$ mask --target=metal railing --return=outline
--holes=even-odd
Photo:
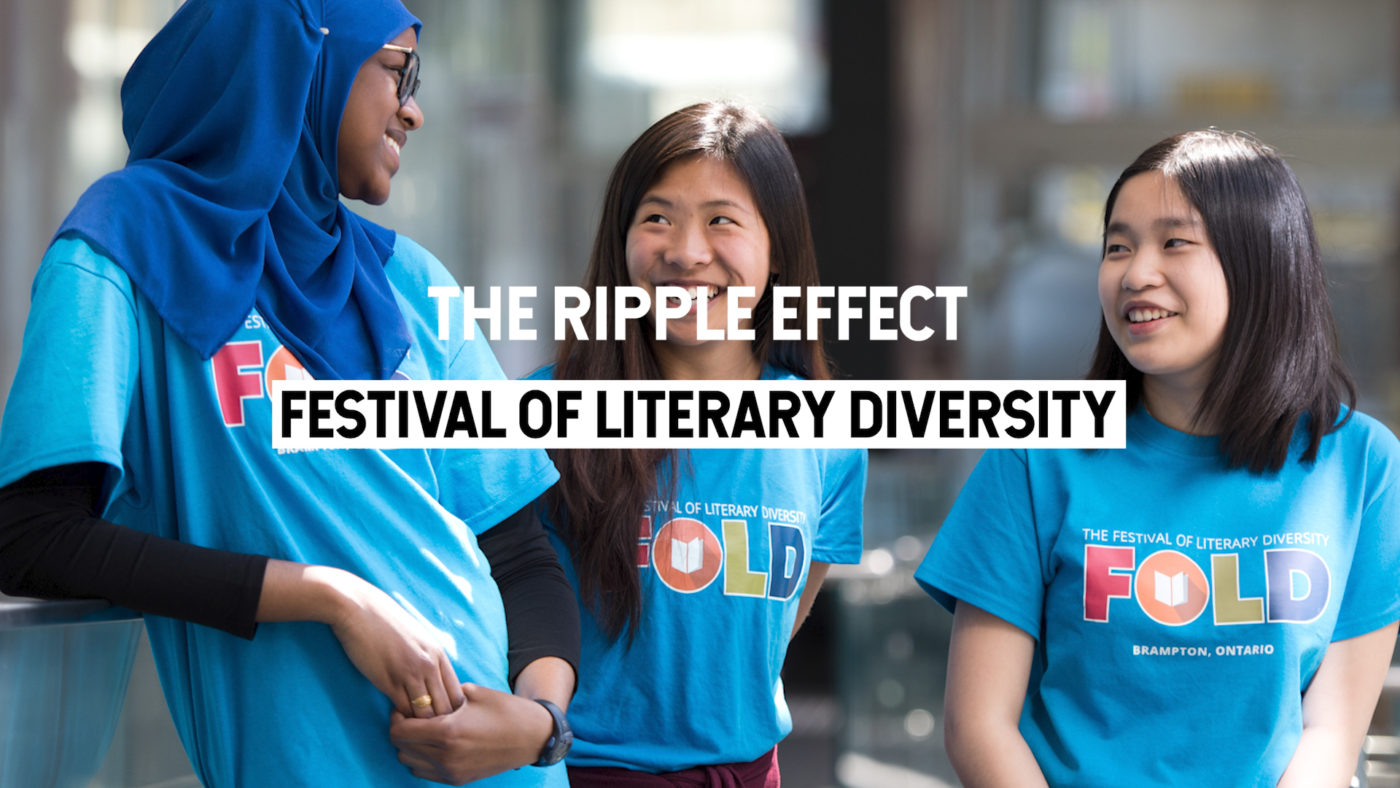
[[[139,615],[101,601],[85,600],[49,602],[0,596],[0,786],[86,786],[98,772],[107,753],[120,718],[143,623]]]

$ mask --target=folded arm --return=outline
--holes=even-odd
[[[399,751],[399,759],[419,777],[457,785],[536,762],[553,731],[552,717],[536,700],[548,700],[566,710],[575,688],[580,646],[578,601],[532,504],[478,537],[478,543],[490,563],[505,606],[509,641],[508,658],[513,694],[469,684],[462,685],[467,702],[453,714],[428,720],[392,715],[390,738]]]
[[[57,466],[36,471],[0,490],[0,593],[48,599],[99,598],[135,610],[211,626],[245,638],[254,637],[260,593],[268,558],[203,548],[113,524],[97,517],[107,465],[94,462]]]
[[[357,668],[403,712],[426,716],[460,707],[463,696],[450,662],[430,631],[379,589],[346,571],[197,546],[108,522],[99,517],[106,466],[100,463],[79,463],[38,470],[0,490],[0,593],[49,599],[98,598],[138,611],[213,627],[251,640],[260,621],[316,621],[330,625]],[[432,704],[415,708],[410,700],[429,695]]]

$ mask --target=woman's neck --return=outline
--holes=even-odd
[[[754,380],[760,377],[763,364],[753,355],[751,343],[741,340],[728,342],[712,342],[697,346],[677,346],[667,342],[656,342],[653,346],[663,378],[670,380]]]
[[[1214,435],[1219,433],[1218,425],[1207,421],[1198,421],[1197,417],[1204,391],[1204,385],[1180,384],[1156,376],[1144,375],[1142,387],[1142,404],[1157,421],[1177,431],[1195,435]]]

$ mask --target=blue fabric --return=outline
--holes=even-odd
[[[388,378],[409,348],[409,335],[383,270],[395,244],[393,233],[353,214],[339,202],[337,142],[341,118],[357,69],[385,43],[418,22],[397,0],[188,0],[138,56],[122,85],[123,131],[130,150],[127,166],[98,180],[83,194],[54,237],[77,234],[118,264],[176,335],[207,359],[233,335],[254,304],[317,379]]]
[[[558,476],[545,454],[537,450],[337,450],[279,453],[270,448],[271,410],[267,381],[298,376],[301,366],[255,309],[244,318],[232,339],[206,360],[179,339],[115,264],[76,239],[54,243],[37,273],[21,361],[0,428],[0,486],[54,463],[102,461],[117,469],[104,516],[118,523],[188,543],[346,569],[378,586],[438,633],[460,679],[507,691],[507,634],[501,600],[475,537],[540,495]],[[202,784],[214,787],[282,785],[373,786],[421,785],[399,761],[387,735],[391,705],[352,665],[327,625],[307,622],[263,623],[252,641],[176,620],[147,616],[147,627],[171,714]],[[451,276],[423,249],[401,235],[386,271],[416,344],[394,376],[415,379],[498,379],[504,377],[485,340],[437,341],[435,306],[426,295],[429,285],[453,286]],[[516,770],[482,784],[504,786],[565,784],[563,768]]]
[[[864,450],[706,450],[684,452],[689,461],[672,502],[652,501],[643,512],[639,557],[643,613],[634,643],[609,640],[581,599],[582,639],[578,688],[568,714],[576,739],[567,761],[572,766],[613,766],[651,772],[677,771],[695,766],[753,761],[792,730],[780,674],[810,562],[858,563],[862,547],[862,509],[868,460]],[[577,575],[556,523],[545,523],[577,592]],[[531,374],[528,379],[550,379],[552,366]],[[765,379],[796,380],[769,368]]]
[[[1170,430],[1140,408],[1129,416],[1127,450],[1011,450],[986,452],[968,480],[915,577],[946,608],[964,599],[1036,637],[1035,656],[1020,728],[1051,786],[1274,785],[1296,749],[1301,729],[1301,700],[1330,642],[1375,631],[1400,616],[1400,444],[1387,428],[1361,413],[1323,439],[1315,466],[1298,463],[1307,434],[1295,434],[1292,459],[1276,475],[1225,469],[1216,441]]]

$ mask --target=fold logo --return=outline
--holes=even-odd
[[[691,593],[705,589],[718,575],[723,563],[723,549],[717,536],[700,521],[688,518],[676,518],[667,522],[656,532],[651,545],[653,556],[652,566],[664,584],[672,589],[684,593]]]
[[[1215,625],[1263,623],[1308,623],[1323,615],[1330,599],[1330,571],[1325,561],[1313,551],[1297,548],[1263,550],[1263,597],[1245,595],[1241,589],[1240,553],[1215,553],[1210,556],[1210,574],[1188,556],[1175,550],[1158,550],[1137,563],[1135,548],[1103,545],[1085,545],[1083,612],[1085,621],[1108,622],[1113,600],[1134,598],[1145,615],[1161,624],[1175,627],[1193,622],[1209,607]]]
[[[288,380],[297,381],[314,379],[285,346],[280,346],[269,359],[265,371],[265,378],[269,386],[272,382]]]
[[[1204,572],[1188,557],[1178,551],[1164,550],[1152,554],[1138,567],[1135,588],[1139,604],[1147,615],[1156,621],[1169,625],[1182,625],[1192,622],[1204,611],[1210,596],[1208,580]]]
[[[229,341],[210,358],[213,386],[223,422],[228,427],[240,427],[246,424],[246,400],[264,398],[272,382],[314,380],[303,364],[284,346],[279,345],[264,364],[261,340]],[[250,314],[244,328],[251,330],[264,329],[264,322],[255,314]],[[389,380],[411,380],[410,376],[400,369],[393,372]]]
[[[261,340],[247,340],[227,343],[211,357],[210,364],[214,389],[223,422],[228,427],[240,427],[246,424],[246,400],[265,398],[267,385],[275,381],[313,379],[303,366],[285,347],[279,346],[264,364]]]
[[[757,552],[751,548],[748,519],[726,518],[721,521],[723,540],[699,520],[681,517],[669,520],[653,533],[653,519],[648,515],[641,519],[637,548],[637,566],[641,569],[652,568],[667,587],[682,593],[692,593],[708,586],[723,572],[722,594],[782,601],[790,599],[800,590],[808,560],[806,538],[800,527],[779,523],[758,523]],[[768,558],[762,558],[762,540],[766,535]]]
[[[264,397],[263,372],[263,358],[261,342],[257,340],[228,342],[210,358],[210,366],[213,378],[213,384],[223,422],[228,427],[239,427],[245,424],[245,400]]]

